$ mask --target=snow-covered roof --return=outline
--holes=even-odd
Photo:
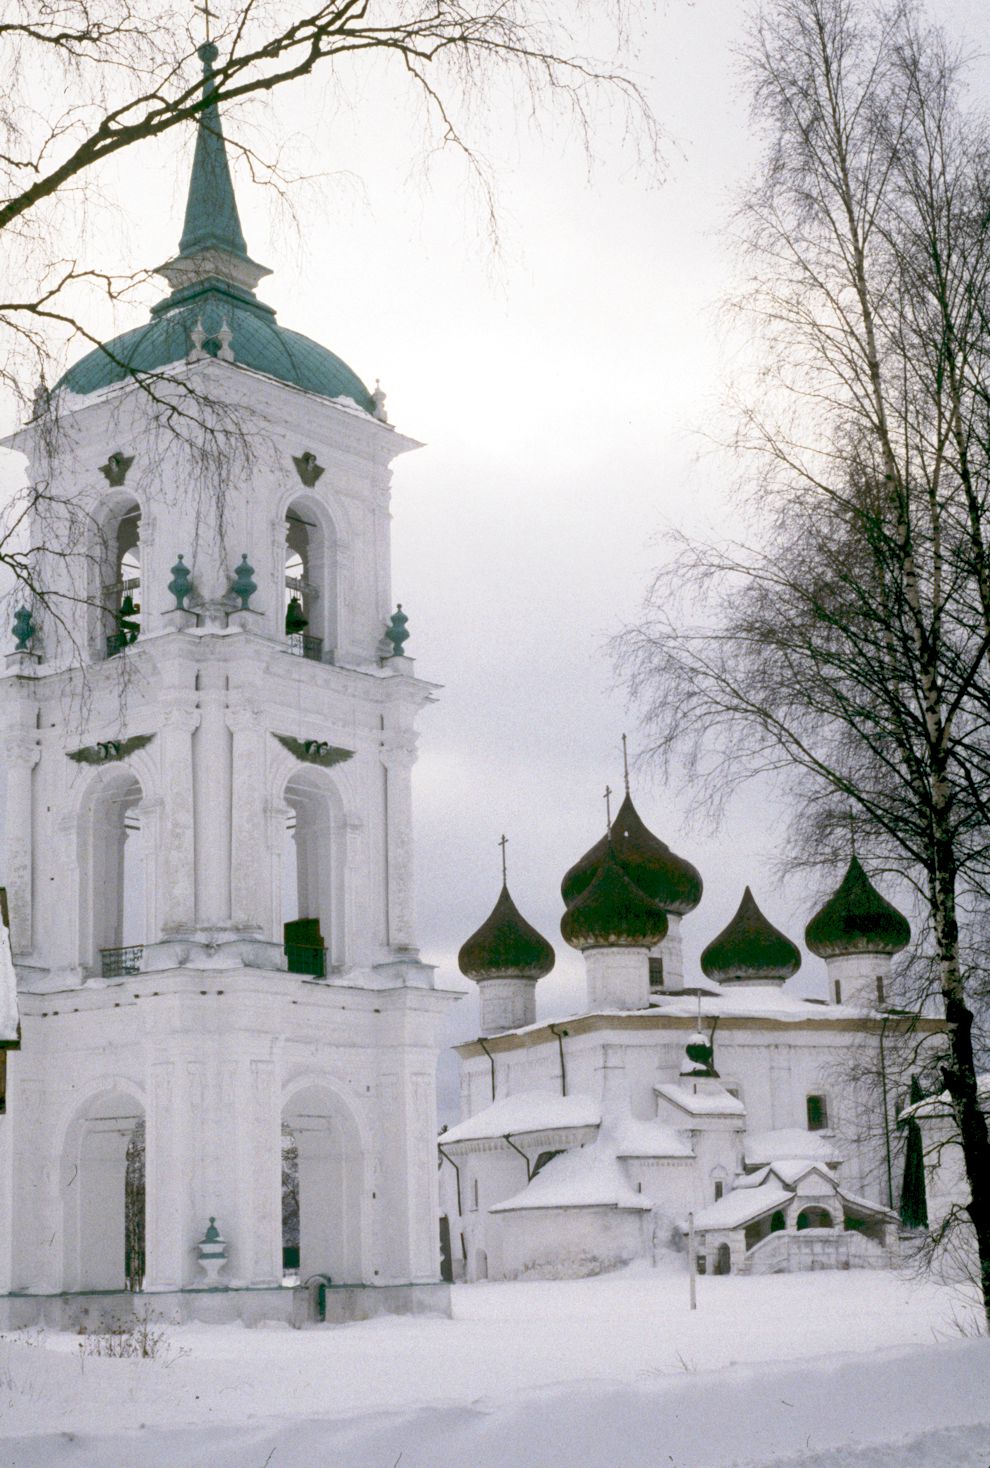
[[[8,928],[0,921],[0,1042],[14,1041],[18,1039],[19,1018],[16,991],[16,975],[12,959]]]
[[[521,1210],[601,1206],[649,1211],[651,1203],[630,1188],[621,1163],[617,1159],[612,1143],[597,1142],[590,1145],[569,1150],[548,1162],[523,1191],[493,1206],[489,1211],[495,1213]]]
[[[590,1097],[581,1095],[564,1096],[547,1092],[525,1091],[499,1099],[473,1116],[449,1129],[441,1135],[441,1145],[452,1142],[503,1137],[508,1134],[517,1137],[528,1133],[598,1125],[602,1116],[599,1103]]]
[[[695,1227],[705,1230],[739,1228],[769,1213],[785,1207],[793,1201],[794,1193],[778,1185],[767,1183],[757,1188],[734,1189],[712,1204],[695,1215]]]
[[[910,1118],[919,1119],[938,1117],[953,1120],[954,1114],[951,1098],[947,1090],[935,1096],[928,1097],[905,1108],[899,1115],[898,1120],[904,1121]],[[990,1071],[977,1076],[978,1095],[985,1111],[990,1105]]]
[[[785,1186],[796,1190],[800,1182],[812,1172],[834,1187],[837,1180],[828,1165],[818,1161],[810,1161],[805,1158],[793,1158],[791,1159],[780,1159],[770,1165],[768,1171],[771,1176],[775,1177]]]
[[[612,1127],[612,1135],[618,1157],[692,1157],[694,1153],[690,1143],[673,1129],[661,1125],[655,1121],[625,1116]]]
[[[828,1163],[841,1160],[841,1155],[834,1141],[819,1132],[811,1132],[801,1128],[786,1128],[777,1130],[747,1133],[744,1139],[744,1156],[747,1167],[756,1167],[779,1160],[803,1158]]]
[[[877,1203],[846,1192],[837,1188],[839,1198],[854,1211],[861,1212],[871,1216],[881,1216],[897,1220],[898,1214],[893,1210]]]
[[[730,993],[725,986],[720,986],[714,994],[700,997],[701,1016],[729,1018],[752,1017],[786,1021],[833,1019],[863,1019],[863,1011],[851,1006],[828,1004],[823,1005],[779,986],[735,986]],[[672,995],[665,1000],[661,995],[657,1007],[661,1013],[682,1017],[697,1017],[699,1006],[698,997]]]
[[[655,1087],[656,1092],[689,1115],[714,1115],[741,1116],[745,1115],[745,1107],[741,1101],[722,1088],[707,1087],[699,1091],[695,1091],[687,1087],[671,1083],[665,1083]]]

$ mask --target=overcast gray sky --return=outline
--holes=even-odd
[[[424,958],[439,965],[441,982],[457,984],[456,949],[488,913],[499,888],[498,837],[507,832],[511,891],[522,911],[558,948],[557,971],[538,988],[540,1013],[571,1009],[583,964],[559,938],[560,876],[603,830],[603,787],[621,785],[620,734],[637,746],[636,721],[612,675],[607,639],[637,614],[653,568],[669,552],[669,528],[724,524],[733,469],[708,443],[732,363],[719,332],[717,302],[731,287],[735,265],[725,227],[732,197],[757,159],[731,48],[740,39],[745,9],[734,0],[670,0],[641,10],[635,66],[668,138],[666,182],[658,186],[612,120],[602,116],[591,173],[571,129],[548,121],[537,134],[498,93],[469,131],[497,183],[501,249],[492,251],[481,202],[454,152],[424,160],[415,129],[379,69],[341,74],[346,91],[333,102],[319,82],[280,98],[263,134],[244,136],[269,153],[276,138],[291,162],[327,170],[323,181],[292,190],[300,228],[293,230],[270,190],[254,187],[238,167],[238,195],[250,253],[276,272],[260,289],[284,322],[328,344],[370,383],[380,376],[392,422],[427,446],[397,462],[394,486],[394,591],[410,617],[409,651],[422,675],[445,686],[423,718],[416,793],[420,937]],[[800,942],[812,899],[797,886],[780,888],[770,871],[780,853],[781,825],[765,795],[736,803],[719,833],[689,824],[693,793],[636,769],[633,796],[647,824],[703,872],[705,898],[682,928],[688,964],[732,914],[747,880],[770,918]],[[157,263],[175,252],[192,144],[191,135],[144,148],[106,171],[103,190],[120,205],[106,240],[106,263],[125,270]],[[978,0],[938,0],[931,12],[985,43],[986,15]],[[475,1035],[478,1013],[472,997],[453,1011],[451,1036]],[[820,962],[806,955],[801,980],[813,986],[825,977]],[[120,328],[145,316],[119,314]]]

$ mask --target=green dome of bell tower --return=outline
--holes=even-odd
[[[140,375],[157,373],[179,362],[193,362],[207,356],[225,360],[324,398],[348,400],[371,415],[380,416],[374,396],[349,366],[327,348],[277,323],[275,310],[257,298],[254,288],[271,271],[250,258],[239,216],[216,94],[213,65],[219,53],[209,42],[198,49],[204,72],[204,105],[200,113],[178,254],[156,270],[172,288],[170,294],[151,309],[151,320],[87,353],[65,373],[57,385],[81,396],[100,391]]]

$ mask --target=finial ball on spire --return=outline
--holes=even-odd
[[[198,49],[197,54],[207,72],[211,71],[213,63],[219,58],[219,49],[214,43],[207,41],[202,44]]]

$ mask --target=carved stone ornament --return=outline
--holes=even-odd
[[[293,737],[276,733],[272,736],[296,758],[301,761],[327,767],[342,763],[353,757],[354,751],[332,746],[326,742],[314,740],[300,740]]]
[[[315,454],[307,451],[297,457],[293,455],[293,462],[300,478],[304,485],[308,487],[313,487],[325,471],[323,467],[318,464]]]
[[[118,761],[127,758],[133,753],[149,744],[156,737],[152,734],[132,736],[124,741],[114,740],[105,741],[67,753],[67,757],[78,763],[99,764]]]
[[[116,451],[109,456],[106,464],[99,466],[99,472],[103,474],[110,486],[115,487],[123,485],[126,479],[127,474],[134,461],[134,456],[125,456],[120,451]]]

